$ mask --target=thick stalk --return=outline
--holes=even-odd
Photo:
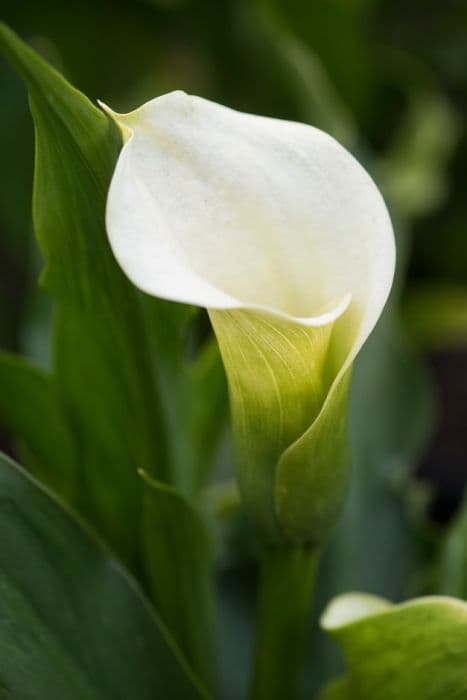
[[[263,549],[260,564],[258,602],[256,651],[251,700],[298,700],[309,630],[312,592],[319,553],[316,549],[294,546]]]

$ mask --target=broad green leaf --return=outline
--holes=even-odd
[[[127,563],[137,567],[137,547],[141,502],[141,484],[137,474],[138,468],[150,468],[145,437],[142,433],[141,416],[137,411],[140,404],[135,385],[131,380],[133,362],[125,351],[125,337],[119,324],[102,324],[102,320],[71,306],[60,310],[56,317],[54,338],[55,374],[63,403],[70,418],[80,452],[80,491],[77,495],[76,505]]]
[[[27,84],[36,133],[36,158],[34,188],[34,220],[36,232],[47,263],[43,281],[58,304],[54,367],[58,390],[66,402],[85,459],[86,471],[80,478],[80,506],[91,516],[105,537],[127,562],[135,559],[137,546],[132,534],[137,526],[135,519],[140,498],[137,468],[143,468],[163,479],[169,478],[170,466],[158,394],[139,294],[125,278],[113,258],[107,240],[104,221],[106,191],[120,146],[119,137],[107,117],[4,26],[0,25],[0,46]]]
[[[27,700],[151,700],[155,698],[192,699],[206,696],[192,676],[171,638],[131,579],[109,555],[53,497],[10,460],[0,455],[0,696]]]
[[[111,306],[123,301],[126,284],[122,274],[114,263],[106,239],[103,235],[105,193],[120,146],[118,134],[104,114],[25,44],[6,25],[0,24],[0,46],[6,57],[26,83],[35,126],[36,154],[33,209],[36,234],[47,261],[43,282],[56,298],[71,300],[95,311],[104,305]],[[55,206],[48,206],[53,201]]]
[[[76,487],[76,449],[69,423],[63,408],[54,378],[21,357],[0,352],[0,416],[3,424],[7,427],[14,437],[24,461],[37,478],[69,502],[74,498]]]
[[[461,699],[467,697],[467,605],[455,598],[441,597],[429,597],[416,599],[407,603],[392,606],[388,601],[372,596],[354,593],[343,595],[333,600],[323,614],[321,621],[324,629],[334,637],[343,651],[348,669],[348,694],[342,694],[342,685],[337,694],[323,697],[348,698],[352,700],[411,700],[415,698],[430,700]]]
[[[157,465],[156,473],[175,484],[188,496],[196,492],[209,472],[220,432],[224,426],[227,412],[225,381],[218,353],[207,350],[191,363],[182,354],[187,343],[181,332],[186,324],[183,318],[177,317],[177,307],[164,308],[163,301],[145,299],[145,311],[152,316],[147,332],[155,331],[147,346],[143,343],[130,354],[126,350],[126,336],[120,324],[103,325],[100,318],[70,307],[57,314],[55,329],[55,370],[65,403],[72,418],[83,457],[83,480],[88,493],[80,502],[80,507],[124,553],[131,551],[132,544],[138,536],[141,493],[141,481],[137,474],[138,468],[154,475],[152,455],[157,449],[157,422],[153,425],[151,416],[138,413],[138,407],[144,408],[137,379],[138,367],[153,360],[160,387],[170,447],[170,475]]]
[[[146,571],[153,598],[162,618],[177,639],[180,647],[209,688],[213,685],[214,660],[213,559],[213,546],[206,525],[191,503],[173,488],[149,479],[146,475],[142,474],[144,485],[143,520],[143,543]]]

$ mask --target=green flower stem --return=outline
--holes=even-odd
[[[298,699],[309,629],[312,592],[319,555],[319,549],[292,545],[288,547],[265,548],[262,554],[260,564],[256,653],[251,700],[294,700]]]

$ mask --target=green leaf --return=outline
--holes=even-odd
[[[126,351],[124,330],[117,324],[103,325],[101,319],[69,305],[56,315],[54,345],[55,374],[61,397],[71,421],[80,453],[80,491],[77,495],[76,505],[127,563],[135,564],[134,551],[137,547],[141,502],[141,484],[137,474],[138,468],[151,468],[144,431],[139,411],[140,401],[135,394],[137,386],[132,380],[133,361]]]
[[[0,46],[9,61],[21,76],[27,86],[35,126],[36,154],[33,209],[36,234],[48,264],[42,280],[56,298],[72,300],[88,308],[121,302],[125,284],[122,274],[113,261],[106,238],[102,234],[106,191],[120,147],[119,135],[104,114],[25,44],[4,24],[0,24]]]
[[[189,501],[173,488],[154,481],[142,473],[144,483],[143,542],[147,575],[152,595],[162,618],[174,635],[187,658],[207,685],[212,688],[215,655],[214,651],[213,568],[213,546],[206,525]]]
[[[170,478],[171,467],[164,424],[140,295],[124,276],[114,259],[107,240],[104,220],[107,189],[120,146],[119,135],[105,115],[4,26],[0,24],[0,47],[23,78],[28,88],[36,135],[36,166],[34,184],[34,221],[37,236],[47,262],[43,281],[58,303],[54,368],[58,390],[73,421],[73,427],[81,452],[80,494],[77,505],[95,524],[125,561],[136,563],[138,546],[134,536],[141,499],[137,469],[142,468],[162,479]]]
[[[192,699],[206,696],[193,678],[168,634],[138,590],[135,584],[96,541],[80,527],[77,521],[32,479],[6,457],[0,456],[0,696],[30,700],[129,700],[151,700],[155,698]]]
[[[0,352],[0,416],[4,425],[9,429],[16,441],[20,452],[29,469],[43,482],[66,500],[71,501],[75,495],[76,485],[76,450],[70,426],[62,406],[54,378],[21,357]]]
[[[467,697],[467,676],[465,666],[467,655],[467,604],[454,598],[432,597],[422,598],[398,605],[391,605],[388,601],[372,596],[360,594],[345,594],[332,601],[322,616],[322,625],[336,640],[343,651],[348,669],[348,695],[338,694],[330,697],[346,697],[353,700],[411,700],[416,697],[425,700],[441,700]]]

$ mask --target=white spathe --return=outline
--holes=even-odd
[[[389,293],[394,274],[395,250],[393,231],[384,201],[369,175],[343,147],[324,132],[304,124],[241,113],[206,100],[177,91],[152,100],[130,114],[116,114],[103,106],[119,124],[126,138],[110,186],[107,208],[107,227],[110,243],[118,262],[135,285],[152,295],[213,309],[253,309],[309,327],[325,325],[342,316],[346,336],[345,367],[350,364],[377,321]]]

